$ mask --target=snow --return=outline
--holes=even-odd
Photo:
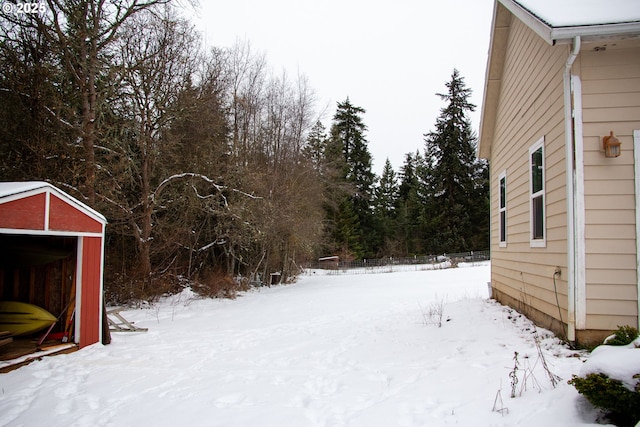
[[[45,187],[51,187],[51,185],[45,182],[35,181],[27,181],[25,182],[0,182],[0,198],[10,196],[16,194],[33,190]]]
[[[314,272],[300,278],[296,284],[253,289],[234,300],[199,299],[188,290],[146,308],[122,312],[126,318],[150,330],[145,333],[113,333],[111,345],[93,345],[71,354],[49,357],[0,376],[0,425],[5,426],[175,426],[403,426],[478,425],[487,426],[594,425],[599,415],[566,381],[579,372],[586,354],[568,349],[547,331],[537,329],[519,313],[488,299],[489,263],[423,272],[418,266],[385,274],[331,275]],[[536,346],[536,338],[549,371],[562,378],[554,388]],[[519,363],[514,398],[509,374],[514,368],[516,351]],[[437,327],[437,313],[442,308],[442,327]]]
[[[544,21],[555,27],[609,24],[640,21],[640,3],[636,0],[564,0],[560,1],[554,0],[514,0],[519,4]]]
[[[602,345],[594,349],[589,358],[580,371],[580,376],[585,377],[589,374],[596,373],[604,373],[610,378],[620,380],[630,391],[635,391],[635,386],[639,380],[632,377],[640,372],[640,337],[633,342],[625,346]]]

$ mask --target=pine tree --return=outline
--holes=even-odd
[[[335,180],[336,188],[340,188],[343,184],[347,184],[349,190],[345,196],[350,205],[348,211],[353,213],[358,220],[349,222],[358,228],[349,234],[357,236],[360,244],[356,247],[350,248],[356,258],[368,256],[375,252],[376,241],[374,230],[374,217],[372,213],[373,189],[377,176],[372,172],[372,159],[368,149],[365,134],[367,128],[360,116],[366,112],[363,108],[355,106],[347,98],[344,102],[338,103],[337,110],[333,118],[329,141],[325,151],[325,156],[328,162],[337,173]],[[333,236],[335,241],[345,240],[338,237],[334,227]],[[340,202],[337,209],[344,210],[346,205]],[[334,217],[344,216],[338,213]]]
[[[483,175],[483,165],[476,160],[475,153],[476,137],[466,113],[476,110],[474,105],[468,101],[472,91],[465,84],[458,71],[454,69],[450,81],[446,83],[447,93],[437,95],[447,103],[437,120],[434,131],[425,134],[425,167],[424,180],[426,191],[425,215],[428,219],[427,228],[428,248],[435,252],[456,252],[480,249],[472,246],[480,243],[484,238],[473,235],[480,230],[474,223],[479,218],[488,218],[485,201],[487,200],[486,186],[478,185],[477,179]]]
[[[340,257],[344,260],[351,260],[361,258],[363,253],[361,227],[357,214],[353,211],[353,205],[349,198],[345,198],[340,203],[333,219],[335,226],[334,236],[336,248]]]
[[[374,210],[378,239],[381,245],[378,249],[378,256],[398,256],[398,251],[397,226],[399,185],[396,174],[388,158],[387,157],[378,185],[375,190]]]
[[[478,160],[475,165],[474,183],[475,183],[475,196],[473,199],[474,205],[471,210],[472,228],[471,247],[480,250],[489,250],[490,225],[489,219],[490,209],[490,205],[489,194],[490,190],[489,181],[489,167],[486,160]]]
[[[310,162],[315,170],[323,174],[325,167],[324,163],[325,155],[325,148],[327,144],[327,139],[326,130],[323,124],[318,120],[309,131],[305,147],[303,149],[303,154]]]
[[[331,143],[334,149],[339,149],[344,160],[343,178],[354,185],[360,199],[370,195],[375,176],[372,171],[372,159],[368,149],[365,134],[367,128],[360,116],[366,112],[363,108],[352,105],[348,98],[342,103],[338,103],[338,107],[333,119],[333,124],[331,130]]]
[[[415,154],[409,153],[405,154],[405,160],[403,165],[400,170],[400,183],[398,193],[399,201],[403,202],[407,200],[410,192],[415,190],[418,184],[417,179],[417,171],[418,163],[422,161],[422,158],[418,150]]]
[[[423,232],[424,228],[424,187],[420,179],[423,174],[424,164],[424,159],[418,150],[414,153],[406,153],[404,163],[400,170],[400,180],[397,203],[397,210],[396,231],[398,240],[401,245],[401,255],[406,256],[418,254],[424,254],[425,249]]]
[[[397,212],[397,202],[399,195],[399,190],[398,183],[395,172],[388,158],[387,158],[377,187],[375,191],[375,206],[377,215],[386,218],[394,218]]]

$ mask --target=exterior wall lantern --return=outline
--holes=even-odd
[[[603,146],[605,153],[605,157],[610,158],[614,158],[620,156],[621,152],[621,143],[614,135],[613,131],[610,131],[610,136],[603,136]]]

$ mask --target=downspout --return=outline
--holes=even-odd
[[[564,115],[565,133],[566,167],[567,215],[568,272],[568,299],[567,340],[572,343],[575,342],[576,318],[576,303],[575,299],[576,291],[576,232],[575,191],[575,166],[574,157],[575,151],[573,133],[573,109],[571,91],[571,68],[580,50],[581,40],[579,36],[575,36],[573,42],[571,52],[566,62],[563,75],[564,93]]]

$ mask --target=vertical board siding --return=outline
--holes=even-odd
[[[51,230],[62,231],[89,232],[102,233],[102,224],[71,205],[65,201],[52,194],[50,195],[50,208],[49,227]]]
[[[99,342],[101,337],[102,305],[103,238],[106,221],[104,217],[70,196],[45,183],[32,183],[35,187],[27,191],[23,190],[29,186],[15,186],[17,193],[5,192],[0,200],[0,229],[6,234],[36,236],[27,238],[65,249],[73,242],[77,248],[60,265],[30,266],[11,270],[11,281],[7,280],[8,275],[0,270],[0,297],[8,297],[13,294],[12,299],[35,303],[58,313],[73,299],[76,303],[75,326],[76,334],[73,338],[83,347]],[[14,246],[16,239],[26,239],[20,235],[13,240],[4,239],[2,244]],[[71,283],[66,283],[68,277],[70,282],[74,276],[75,294],[71,290]],[[74,267],[76,273],[72,274]]]
[[[44,230],[45,226],[45,214],[46,194],[42,193],[22,198],[8,202],[0,203],[0,228],[9,229],[34,230]]]
[[[633,160],[633,130],[640,129],[640,41],[629,40],[612,43],[585,44],[581,52],[580,70],[583,84],[584,158],[585,184],[587,269],[586,273],[587,289],[587,329],[611,330],[620,325],[637,325],[637,298],[635,220],[635,190]],[[601,144],[603,136],[608,135],[611,130],[622,143],[622,153],[620,157],[612,159],[605,158]]]
[[[567,258],[566,227],[566,191],[563,84],[562,71],[569,51],[567,46],[550,47],[519,20],[513,18],[509,34],[492,150],[491,167],[491,219],[492,285],[499,291],[524,304],[529,304],[537,310],[557,319],[559,310],[555,299],[559,300],[563,321],[567,320],[567,289],[566,274],[554,280],[554,269],[558,266],[566,272]],[[545,137],[545,233],[547,244],[545,248],[531,248],[530,243],[529,147],[542,137]],[[499,247],[498,174],[506,170],[508,178],[507,187],[507,247]]]
[[[81,348],[96,343],[100,341],[100,319],[102,314],[100,309],[101,305],[100,294],[101,278],[102,238],[98,237],[82,237],[83,241],[82,248],[82,272],[81,311],[80,315],[81,319],[80,339],[79,342]]]

